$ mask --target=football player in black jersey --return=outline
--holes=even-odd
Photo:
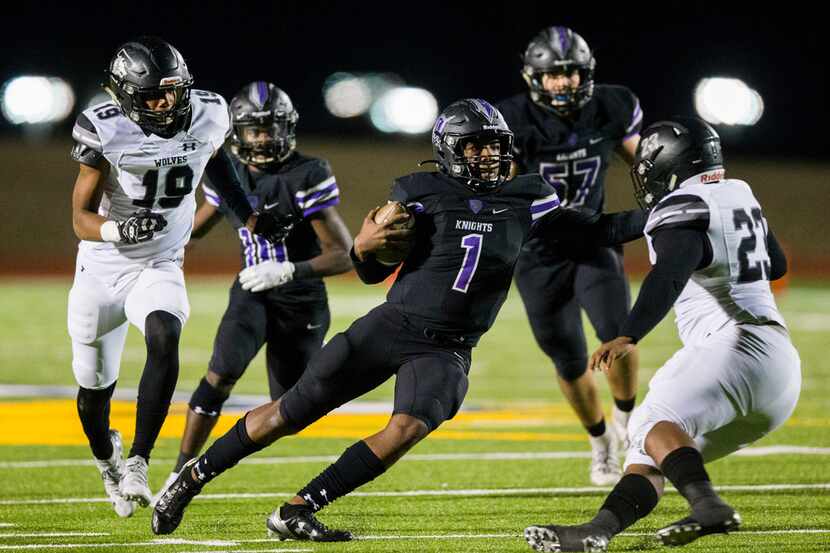
[[[566,27],[548,27],[532,38],[524,54],[522,74],[530,90],[505,100],[498,105],[514,134],[514,162],[517,173],[537,173],[557,191],[563,204],[602,212],[604,199],[604,178],[614,152],[630,163],[638,144],[642,115],[638,100],[626,87],[594,84],[595,58],[584,38]],[[612,484],[622,476],[617,451],[627,446],[626,424],[634,406],[637,384],[637,352],[618,362],[618,370],[608,377],[615,403],[610,426],[606,426],[594,376],[587,370],[587,349],[580,309],[584,309],[602,343],[617,336],[629,309],[630,291],[623,271],[621,249],[560,241],[554,244],[538,239],[526,243],[516,269],[516,280],[536,341],[555,364],[561,390],[589,434],[592,447],[591,482],[596,485]]]
[[[230,290],[229,304],[218,329],[208,370],[191,397],[178,460],[165,486],[173,481],[183,465],[198,455],[219,417],[223,403],[258,351],[265,343],[270,397],[276,400],[296,382],[311,357],[321,346],[329,327],[330,317],[326,292],[322,277],[344,273],[352,269],[349,253],[352,239],[335,206],[339,203],[339,189],[327,161],[304,155],[296,150],[296,127],[298,113],[288,95],[272,83],[257,80],[245,86],[229,103],[233,129],[229,144],[235,167],[252,208],[263,208],[285,220],[296,221],[286,239],[275,243],[250,232],[227,207],[208,183],[202,184],[206,199],[196,212],[193,237],[202,238],[222,217],[227,217],[239,235],[243,268]]]
[[[360,278],[367,283],[381,282],[397,268],[376,261],[374,251],[397,249],[407,254],[385,303],[354,322],[348,330],[333,337],[313,359],[294,387],[279,399],[250,411],[200,457],[189,462],[156,504],[152,524],[155,534],[170,534],[180,523],[185,507],[209,480],[280,438],[298,432],[337,407],[369,391],[396,375],[394,411],[385,429],[352,445],[332,464],[268,517],[268,530],[277,537],[318,541],[351,540],[350,532],[329,529],[315,517],[315,512],[380,475],[418,442],[456,414],[466,394],[472,349],[492,324],[507,295],[515,264],[525,240],[536,235],[552,240],[581,240],[594,243],[615,244],[640,237],[646,216],[641,210],[608,215],[560,208],[556,192],[535,173],[509,179],[512,135],[498,110],[484,100],[472,99],[456,102],[444,110],[434,125],[432,140],[440,171],[414,173],[395,180],[390,198],[410,208],[378,225],[373,219],[376,209],[368,214],[350,252]],[[409,217],[415,217],[415,230],[393,227]]]

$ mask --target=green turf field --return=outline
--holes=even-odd
[[[166,552],[321,551],[442,551],[530,551],[519,534],[530,523],[577,522],[593,515],[605,492],[588,487],[588,440],[562,402],[549,361],[535,347],[518,296],[512,293],[495,326],[474,353],[466,411],[413,450],[410,455],[376,481],[329,507],[320,518],[329,525],[351,529],[360,539],[346,544],[315,544],[266,540],[264,521],[270,511],[309,480],[354,441],[348,428],[286,439],[216,479],[190,507],[177,533],[160,541],[150,532],[150,510],[142,510],[128,520],[117,519],[108,503],[103,502],[103,489],[86,445],[15,445],[20,428],[27,429],[26,443],[48,443],[58,427],[80,430],[70,402],[56,403],[56,414],[33,420],[20,402],[45,401],[38,389],[0,400],[0,455],[0,551]],[[710,474],[744,518],[743,532],[703,539],[685,548],[690,551],[830,552],[830,358],[825,354],[830,338],[830,284],[793,285],[778,301],[802,357],[804,375],[801,402],[789,423],[743,454],[713,463]],[[69,280],[0,280],[0,385],[73,385],[70,345],[64,325]],[[189,279],[192,316],[185,329],[181,350],[182,367],[178,391],[189,395],[206,368],[216,327],[225,306],[229,279]],[[330,287],[334,331],[340,330],[383,298],[383,287],[365,287],[352,280],[336,280]],[[611,543],[611,551],[660,550],[652,536],[653,530],[685,514],[684,501],[675,493],[668,493],[654,514]],[[642,343],[641,396],[653,371],[679,346],[671,319],[666,321]],[[141,336],[132,328],[124,354],[119,388],[136,388],[145,356]],[[163,482],[177,453],[178,441],[172,437],[159,440],[150,470],[154,488]],[[260,355],[236,388],[240,394],[267,394],[264,364]],[[390,401],[392,386],[387,384],[364,398],[376,402]],[[383,418],[377,415],[355,422],[370,426]],[[600,383],[609,410],[607,385]],[[239,413],[227,413],[230,424]],[[383,402],[373,409],[383,414]]]

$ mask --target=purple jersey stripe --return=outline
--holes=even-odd
[[[282,262],[287,261],[287,253],[286,248],[284,242],[279,242],[281,243],[276,244],[276,257],[277,261]]]
[[[335,196],[335,197],[331,199],[321,203],[316,204],[309,208],[303,211],[303,217],[307,217],[312,214],[323,209],[339,204],[339,196]]]
[[[266,239],[259,235],[255,235],[257,241],[259,245],[259,257],[261,261],[266,261],[270,259],[270,243]]]
[[[308,206],[323,197],[338,189],[337,185],[338,184],[334,183],[318,191],[301,198],[297,198],[298,203],[301,208]]]
[[[534,214],[552,209],[553,208],[557,207],[560,203],[559,199],[555,199],[548,202],[531,206],[530,210],[532,214]]]
[[[205,195],[206,200],[211,204],[215,206],[219,206],[221,204],[221,200],[219,196],[211,194],[205,191],[204,195]]]

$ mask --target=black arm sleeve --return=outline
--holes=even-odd
[[[677,227],[656,230],[652,238],[652,245],[657,255],[656,263],[644,280],[637,299],[620,333],[623,336],[629,336],[636,342],[651,331],[669,312],[694,271],[698,268],[707,265],[711,259],[711,249],[705,232],[688,228]]]
[[[768,228],[767,239],[767,248],[771,263],[770,270],[770,280],[776,280],[784,276],[788,269],[787,260],[782,248],[776,238],[771,229]]]
[[[224,149],[220,148],[214,157],[209,160],[205,171],[212,187],[226,204],[229,211],[235,214],[244,225],[253,212],[242,189],[240,181],[231,159]]]
[[[364,261],[360,261],[357,257],[352,246],[350,253],[350,257],[357,273],[362,282],[369,284],[375,284],[383,281],[396,270],[397,265],[391,266],[384,265],[376,261],[374,257],[370,256]]]
[[[532,237],[538,236],[549,241],[559,241],[565,239],[571,241],[578,241],[587,245],[612,246],[635,240],[642,237],[646,221],[648,217],[648,212],[643,210],[634,210],[605,214],[583,209],[562,208],[542,219],[532,231]]]

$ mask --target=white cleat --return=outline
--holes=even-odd
[[[627,430],[627,426],[632,412],[626,412],[619,409],[615,405],[612,410],[611,425],[617,441],[618,451],[624,453],[629,449],[630,442]]]
[[[175,472],[171,472],[163,485],[159,490],[153,497],[151,501],[150,506],[154,508],[161,497],[167,489],[178,477],[179,473]]]
[[[604,435],[597,437],[590,436],[590,441],[592,448],[592,457],[590,467],[590,477],[591,483],[597,486],[606,486],[616,484],[622,476],[622,471],[618,455],[617,440],[612,430],[606,430]]]
[[[113,453],[110,459],[102,460],[95,458],[95,463],[101,475],[107,495],[117,515],[124,518],[129,517],[134,513],[136,506],[133,502],[128,500],[123,497],[119,490],[119,483],[125,470],[125,465],[122,455],[122,442],[120,434],[117,430],[110,430],[109,434],[113,449]]]
[[[148,506],[152,500],[152,493],[148,484],[148,465],[146,460],[140,456],[136,455],[127,459],[125,465],[125,471],[120,482],[120,491],[122,496],[130,501],[134,501],[143,507]]]

